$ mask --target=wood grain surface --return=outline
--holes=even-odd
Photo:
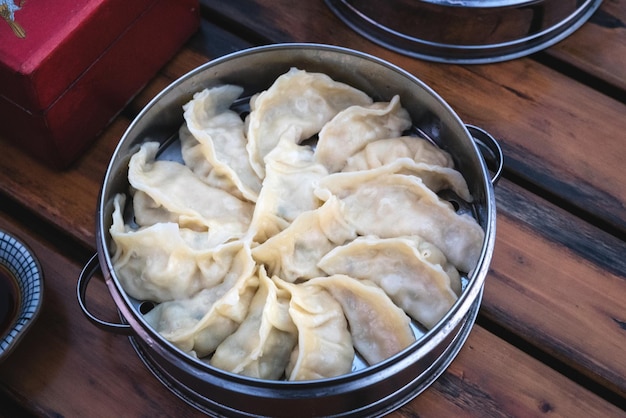
[[[623,101],[626,90],[626,42],[626,14],[623,0],[604,0],[600,7],[587,23],[565,39],[546,51],[546,53],[570,65],[569,69],[580,75],[584,74],[606,83],[613,94],[618,95]]]
[[[626,84],[626,36],[622,22],[626,21],[626,2],[606,1],[590,21],[568,39],[535,56],[493,65],[467,66],[435,64],[403,57],[373,44],[345,27],[321,1],[294,3],[283,0],[202,0],[203,27],[135,98],[74,165],[65,171],[55,171],[28,157],[7,138],[2,138],[0,157],[0,227],[18,235],[32,247],[42,262],[46,280],[44,309],[38,321],[9,360],[0,365],[0,416],[62,417],[157,416],[193,417],[202,415],[169,392],[144,366],[126,337],[107,333],[91,325],[80,311],[76,296],[76,278],[95,249],[97,198],[109,160],[125,130],[143,106],[175,79],[209,60],[251,46],[280,42],[323,42],[363,50],[399,65],[426,82],[446,100],[465,122],[481,126],[499,139],[505,154],[504,179],[496,185],[497,215],[497,239],[478,320],[462,350],[444,374],[424,393],[390,417],[542,417],[624,417],[626,393],[626,256],[626,172],[622,166],[626,156],[626,106],[622,99]],[[95,278],[89,286],[88,301],[93,313],[115,322],[118,313],[105,286]]]

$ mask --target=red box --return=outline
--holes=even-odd
[[[177,51],[199,26],[199,0],[0,0],[0,52],[0,134],[4,139],[15,143],[39,159],[56,168],[65,168],[77,158],[100,132]]]

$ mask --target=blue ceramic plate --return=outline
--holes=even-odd
[[[41,266],[30,249],[22,242],[5,231],[0,230],[0,268],[4,267],[15,279],[19,294],[15,317],[8,329],[0,337],[0,363],[4,360],[15,347],[40,313],[43,300],[43,276]]]

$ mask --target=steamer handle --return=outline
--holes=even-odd
[[[86,305],[86,291],[89,283],[100,267],[97,254],[90,259],[81,272],[77,284],[77,296],[80,307],[83,313],[91,323],[102,330],[118,334],[127,335],[134,335],[134,332],[130,325],[119,323],[111,323],[100,319],[93,315],[88,309]]]
[[[496,139],[486,131],[478,127],[471,125],[466,125],[466,126],[485,161],[488,168],[493,174],[491,180],[492,183],[495,187],[501,176],[504,164],[502,149]]]

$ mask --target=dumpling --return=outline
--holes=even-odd
[[[456,295],[460,297],[463,286],[459,272],[447,259],[443,252],[433,244],[418,236],[404,236],[399,238],[409,240],[417,250],[419,255],[425,259],[429,263],[433,265],[439,265],[450,278],[450,286]]]
[[[159,146],[157,142],[148,142],[143,144],[138,152],[132,156],[129,165],[129,181],[134,189],[144,192],[154,201],[156,206],[175,214],[178,222],[181,226],[197,230],[208,230],[214,235],[221,235],[225,240],[242,237],[247,232],[252,216],[254,208],[253,203],[243,201],[224,191],[206,184],[187,167],[177,162],[169,161],[154,160]]]
[[[345,220],[342,201],[331,197],[320,208],[302,213],[284,230],[251,250],[253,257],[258,263],[265,265],[269,274],[290,282],[294,282],[299,279],[306,279],[319,276],[323,272],[316,266],[322,256],[335,247],[355,238],[356,232],[353,226]]]
[[[251,227],[255,242],[261,243],[271,236],[275,235],[287,227],[297,216],[306,211],[315,209],[323,203],[314,195],[314,191],[320,179],[328,174],[324,166],[314,161],[312,148],[308,146],[298,145],[290,141],[282,141],[266,156],[266,176],[263,182],[263,187],[256,204]]]
[[[318,133],[326,123],[340,111],[352,105],[366,105],[372,103],[372,99],[363,92],[346,84],[335,81],[325,74],[307,72],[293,67],[286,73],[278,77],[269,89],[253,97],[250,102],[251,111],[246,120],[247,125],[248,151],[251,165],[260,178],[265,178],[264,158],[277,144],[285,130],[290,127],[297,127],[298,135],[293,138],[294,143],[298,143]]]
[[[213,165],[208,161],[203,152],[203,147],[192,134],[185,123],[179,128],[179,136],[181,147],[181,153],[186,166],[190,168],[200,179],[211,186],[225,191],[241,200],[246,200],[239,189],[228,176],[214,169]]]
[[[454,168],[453,161],[450,154],[422,138],[410,136],[401,136],[403,137],[382,139],[368,143],[365,147],[353,155],[349,157],[343,171],[352,171],[365,170],[379,167],[393,162],[402,158],[409,158],[418,163],[422,163],[444,167]]]
[[[183,158],[188,166],[196,173],[200,174],[212,184],[211,179],[217,178],[223,181],[225,177],[239,192],[246,200],[255,201],[261,188],[261,180],[252,169],[246,151],[247,140],[244,134],[244,123],[239,114],[229,108],[243,91],[242,87],[231,85],[223,85],[217,87],[209,88],[194,94],[193,99],[183,106],[185,125],[193,137],[184,134],[180,135]],[[194,155],[198,148],[206,162],[198,161]],[[191,158],[185,158],[188,153]]]
[[[452,168],[418,162],[408,158],[401,158],[387,164],[371,169],[379,173],[379,175],[398,174],[412,175],[420,178],[426,187],[436,192],[446,189],[454,191],[459,197],[468,202],[473,200],[468,188],[467,184],[460,172]],[[345,173],[351,170],[344,170]]]
[[[401,106],[399,96],[395,95],[390,102],[378,102],[364,106],[354,105],[342,111],[326,124],[320,132],[315,153],[316,160],[322,164],[331,172],[340,171],[345,165],[348,158],[365,147],[370,142],[381,139],[397,137],[410,127],[412,123],[408,112]]]
[[[475,266],[479,258],[484,238],[484,232],[478,223],[469,215],[456,213],[450,204],[442,200],[417,177],[411,175],[391,174],[380,176],[380,172],[376,169],[349,173],[334,173],[321,180],[317,195],[324,200],[336,195],[344,204],[344,213],[346,221],[355,226],[356,232],[360,235],[374,235],[384,238],[412,235],[420,236],[432,243],[442,251],[450,262],[461,271],[470,273]]]
[[[370,282],[363,281],[344,275],[331,275],[333,276],[315,278],[308,281],[305,285],[318,285],[327,289],[341,305],[349,323],[354,346],[367,363],[371,365],[378,363],[396,354],[414,342],[415,337],[410,324],[410,319],[403,310],[394,304],[381,288]]]
[[[349,243],[336,248],[324,256],[318,265],[329,275],[344,274],[358,279],[372,281],[382,288],[396,304],[414,319],[430,329],[446,314],[457,299],[457,294],[454,289],[461,289],[460,277],[454,269],[448,269],[452,276],[439,264],[433,263],[428,259],[442,259],[435,254],[438,250],[431,246],[423,245],[416,236],[412,239],[400,238],[379,239],[375,237],[360,237]]]
[[[344,374],[351,371],[354,358],[354,349],[350,332],[341,305],[323,288],[319,286],[306,284],[295,284],[287,283],[274,275],[273,279],[279,288],[287,289],[291,295],[289,310],[290,315],[298,331],[298,342],[292,353],[286,369],[286,379],[291,380],[310,380],[328,378]]]
[[[177,222],[178,218],[176,214],[169,211],[162,206],[156,203],[149,195],[144,192],[139,190],[135,190],[132,197],[133,213],[133,219],[136,224],[142,227],[149,226],[159,223]]]
[[[217,348],[210,361],[211,365],[227,371],[261,379],[278,379],[283,376],[292,351],[297,341],[297,330],[289,314],[289,305],[290,295],[287,290],[277,288],[273,281],[265,274],[265,270],[260,266],[259,271],[259,287],[253,299],[247,316],[235,332],[225,339]]]
[[[190,298],[164,302],[158,305],[144,316],[146,321],[159,333],[166,339],[187,353],[191,353],[198,357],[204,357],[212,353],[216,348],[226,337],[234,332],[247,315],[249,306],[258,286],[258,277],[254,274],[256,269],[250,253],[249,247],[243,245],[233,260],[232,267],[227,273],[222,283],[210,288],[206,288]]]
[[[237,242],[212,247],[208,245],[209,237],[207,232],[199,232],[182,228],[177,223],[160,223],[133,231],[124,224],[122,214],[125,198],[123,194],[117,194],[114,200],[113,222],[110,231],[114,245],[112,259],[113,267],[122,286],[130,296],[140,300],[148,300],[159,302],[175,299],[190,298],[202,289],[212,287],[220,283],[232,268],[233,262],[241,244]]]

